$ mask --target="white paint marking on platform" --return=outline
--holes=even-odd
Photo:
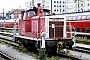
[[[83,44],[79,43],[76,43],[76,46],[88,48],[90,49],[90,45]]]
[[[83,53],[74,51],[68,50],[68,51],[67,55],[70,56],[71,56],[84,60],[90,60],[90,54]]]

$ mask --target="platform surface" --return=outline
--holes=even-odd
[[[28,55],[29,54],[22,53],[18,51],[16,51],[16,50],[9,47],[9,48],[5,45],[0,45],[0,51],[1,51],[17,59],[18,60],[38,60],[33,57]]]

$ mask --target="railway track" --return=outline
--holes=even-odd
[[[86,48],[78,46],[75,46],[77,47],[72,50],[77,51],[85,53],[90,54],[90,48]]]
[[[17,59],[7,54],[2,51],[0,51],[0,54],[4,59],[9,60],[17,60]]]
[[[86,58],[85,59],[83,55],[85,55],[90,56],[90,49],[88,48],[77,46],[75,46],[77,47],[72,50],[67,50],[69,51],[65,54],[63,53],[59,53],[60,56],[61,54],[68,57],[74,58],[80,60],[86,59]],[[6,43],[10,43],[10,44],[18,47],[19,45],[19,44],[14,42],[12,36],[13,36],[12,33],[7,33],[1,32],[0,35],[0,39]],[[86,60],[90,59],[90,58],[87,58],[88,59]],[[77,56],[76,57],[76,55],[77,55]],[[78,55],[79,55],[79,56],[78,57]]]
[[[68,52],[64,55],[69,56],[75,58],[79,60],[90,60],[90,54],[84,53],[78,51],[68,50]]]
[[[90,60],[90,56],[89,58],[90,54],[90,48],[81,47],[79,46],[75,46],[77,47],[73,48],[73,50],[67,50],[67,52],[65,53],[59,53],[59,55],[62,55],[67,57],[74,58],[74,60]]]
[[[90,41],[88,42],[84,41],[76,40],[76,43],[80,43],[90,45]]]
[[[2,41],[6,43],[7,45],[0,45],[0,55],[3,54],[1,55],[7,59],[5,60],[27,60],[25,59],[30,60],[31,59],[32,60],[36,60],[36,59],[32,57],[27,54],[25,54],[17,50],[13,49],[11,48],[13,47],[8,48],[8,43],[9,44],[12,46],[17,47],[15,48],[19,48],[19,44],[14,42],[12,39],[13,39],[12,36],[12,34],[9,35],[9,33],[6,34],[6,36],[4,32],[0,34],[3,34],[1,35],[0,35],[0,39],[1,43]],[[4,47],[4,48],[3,49],[3,47]]]
[[[0,40],[6,43],[14,46],[17,47],[19,46],[19,43],[15,43],[13,39],[13,35],[11,33],[7,33],[1,32],[0,35]]]

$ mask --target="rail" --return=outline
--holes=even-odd
[[[17,60],[17,59],[11,56],[6,53],[5,53],[2,51],[0,51],[0,55],[4,57],[5,59],[10,60]]]
[[[90,52],[89,54],[90,50],[89,52],[86,52],[87,48],[86,50],[84,49],[82,49],[79,47],[75,48],[73,49],[75,50],[67,50],[67,53],[61,53],[64,55],[73,57],[79,59],[84,60],[85,59],[89,60],[90,58]],[[78,49],[77,51],[74,49]],[[57,54],[62,54],[60,53],[59,53]],[[5,35],[5,34],[4,33],[4,35]],[[4,38],[5,38],[5,37],[4,36]],[[79,48],[80,48],[81,49],[79,49]],[[83,52],[82,53],[82,51],[83,51]],[[85,56],[86,56],[86,57],[85,58]]]

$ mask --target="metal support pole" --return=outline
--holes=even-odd
[[[45,48],[45,34],[46,36],[45,32],[43,32],[41,33],[42,39],[42,43],[41,48]]]
[[[73,38],[72,36],[73,39],[72,40],[74,43],[73,47],[72,45],[73,48],[76,47],[76,43],[75,39],[76,41],[75,36],[76,35],[75,32]]]
[[[15,41],[16,29],[16,20],[13,28],[13,41]]]
[[[4,19],[4,7],[3,9],[3,21]]]
[[[45,42],[45,34],[46,36],[45,32],[42,32],[41,35],[42,39],[42,43],[41,47],[39,51],[39,57],[40,55],[39,59],[42,60],[46,60],[47,55],[46,55]]]

